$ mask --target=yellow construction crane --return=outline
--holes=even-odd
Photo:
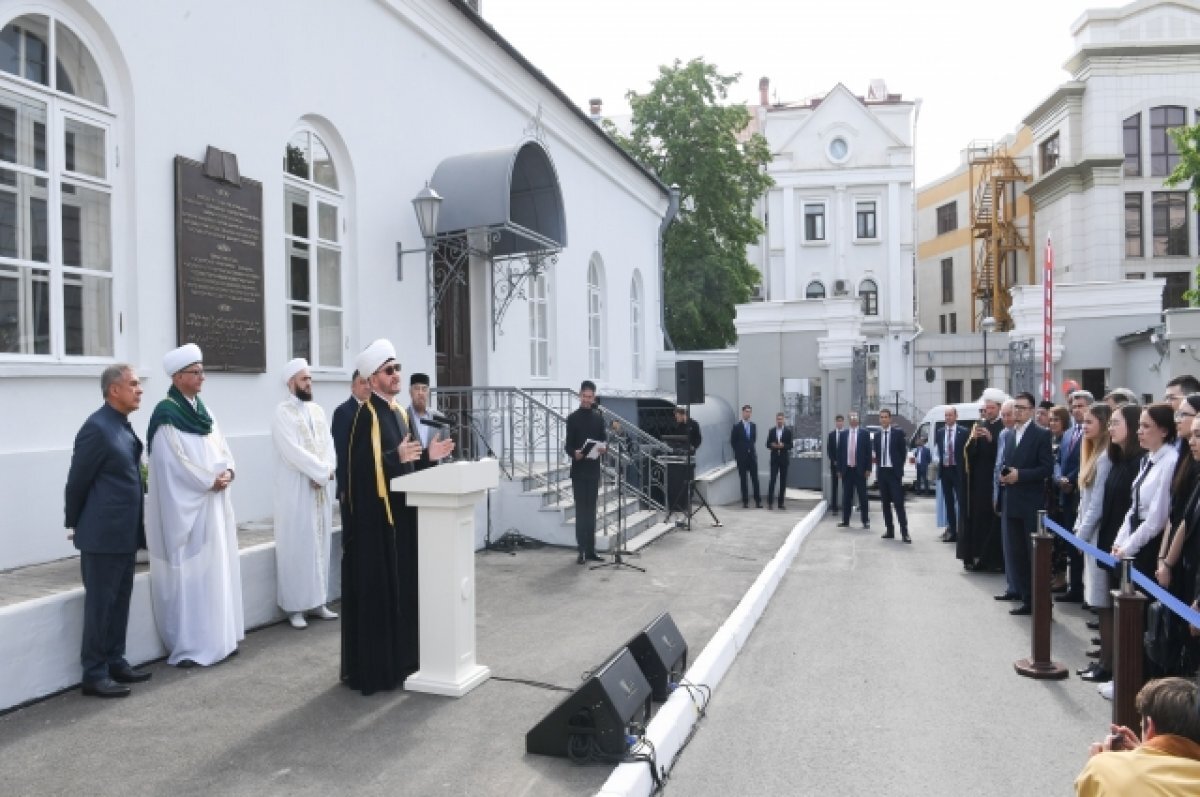
[[[997,331],[1012,329],[1010,287],[1019,283],[1019,254],[1024,253],[1028,271],[1026,284],[1033,284],[1035,280],[1032,252],[1032,214],[1027,203],[1021,202],[1023,213],[1018,210],[1019,184],[1030,182],[1031,167],[1029,156],[1012,156],[1006,143],[973,140],[968,148],[970,216],[972,228],[972,331],[979,331],[983,318],[990,316],[995,319]]]

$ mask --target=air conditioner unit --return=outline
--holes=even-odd
[[[845,280],[836,280],[834,283],[834,295],[847,295],[847,285]]]
[[[750,299],[752,301],[764,301],[763,288],[761,284],[752,285]]]

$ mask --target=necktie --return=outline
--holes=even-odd
[[[856,464],[856,431],[851,428],[848,439],[848,465],[853,468]]]
[[[881,458],[881,463],[882,467],[890,467],[890,458],[888,453],[889,443],[889,433],[890,429],[885,429],[883,432],[881,444],[882,449]]]
[[[744,429],[747,440],[750,438],[750,427],[749,422],[744,422]]]
[[[952,426],[947,427],[946,439],[947,457],[947,465],[952,467],[955,465],[954,452],[954,427]]]
[[[1074,453],[1078,448],[1082,432],[1082,426],[1076,426],[1075,433],[1073,436],[1072,442],[1069,453]]]

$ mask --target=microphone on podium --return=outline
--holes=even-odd
[[[434,427],[440,429],[445,428],[451,425],[450,419],[445,416],[435,414],[428,418],[423,417],[419,418],[419,422],[423,425]]]

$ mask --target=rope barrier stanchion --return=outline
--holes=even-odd
[[[1125,558],[1120,561],[1121,573],[1121,589],[1112,591],[1114,610],[1113,620],[1114,636],[1112,723],[1133,728],[1138,727],[1139,719],[1135,704],[1136,694],[1143,684],[1144,622],[1147,598],[1134,589],[1133,558]]]
[[[1053,680],[1068,678],[1068,671],[1062,664],[1051,661],[1051,626],[1052,620],[1051,567],[1053,536],[1046,529],[1046,512],[1041,509],[1038,513],[1038,531],[1032,535],[1033,553],[1031,656],[1014,662],[1014,668],[1019,675],[1036,679]]]

